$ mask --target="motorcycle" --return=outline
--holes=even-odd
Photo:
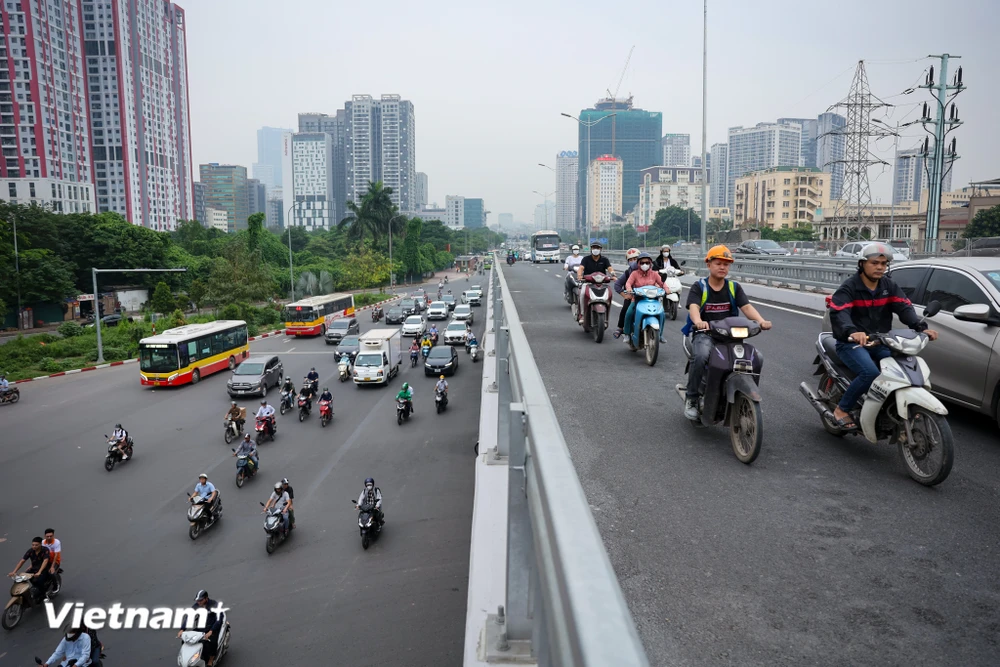
[[[187,518],[190,524],[189,529],[189,537],[194,541],[204,531],[216,523],[221,517],[223,509],[221,499],[221,493],[217,492],[216,499],[212,507],[209,506],[207,498],[200,496],[195,496],[189,500],[191,506],[187,513]]]
[[[577,285],[576,274],[572,267],[567,272],[564,282],[564,297],[566,301],[571,307],[572,310],[575,306],[577,299],[576,289]]]
[[[852,412],[852,419],[860,426],[860,435],[873,444],[887,441],[889,445],[896,445],[911,478],[923,485],[932,486],[943,482],[950,474],[954,456],[954,438],[946,417],[949,411],[930,391],[929,366],[919,355],[929,341],[928,335],[908,329],[899,329],[871,336],[871,345],[886,345],[893,355],[880,361],[881,373],[862,400],[860,409]],[[830,332],[819,333],[816,345],[817,350],[815,375],[820,377],[815,394],[804,382],[800,384],[800,391],[819,414],[824,428],[828,433],[840,437],[849,432],[859,434],[858,430],[846,431],[837,424],[833,412],[855,375],[840,359],[836,352],[836,341]],[[940,302],[932,301],[924,310],[925,317],[933,317],[940,309]]]
[[[358,522],[362,543],[363,549],[367,550],[373,540],[377,539],[380,534],[382,526],[380,522],[376,520],[375,505],[367,503],[359,506],[356,500],[352,499],[352,503],[358,511]]]
[[[339,381],[344,382],[350,379],[351,362],[349,355],[345,353],[341,355],[338,361],[338,375]]]
[[[474,363],[478,361],[479,354],[479,350],[478,343],[472,343],[468,345],[468,350],[472,360]]]
[[[268,554],[271,554],[279,544],[286,540],[289,536],[291,531],[291,527],[286,531],[284,527],[284,520],[282,515],[282,511],[275,506],[273,506],[265,510],[264,529],[267,535],[266,542],[266,550]],[[261,502],[260,504],[263,508],[266,504]]]
[[[122,461],[122,451],[119,449],[116,441],[105,434],[107,440],[108,448],[104,466],[107,471],[112,471],[116,464]],[[133,450],[134,442],[130,435],[127,440],[124,452],[128,457],[127,461],[133,459]]]
[[[256,434],[255,441],[257,445],[261,445],[267,436],[273,442],[275,437],[276,429],[276,422],[272,419],[270,428],[267,427],[268,418],[260,417],[256,418],[255,428]]]
[[[252,460],[248,455],[242,454],[237,457],[237,464],[236,485],[240,489],[245,481],[255,476],[257,469]],[[232,449],[234,453],[237,451]]]
[[[583,281],[580,285],[579,301],[574,302],[573,316],[582,326],[585,332],[591,334],[597,343],[602,342],[606,328],[607,330],[611,303],[611,277],[603,273],[598,272],[583,277]]]
[[[411,350],[410,352],[411,368],[416,366],[418,362],[420,354],[417,350]]]
[[[379,322],[382,318],[383,312],[381,307],[377,307],[372,310],[372,322]]]
[[[309,386],[313,395],[318,394],[319,383],[319,379],[311,380],[304,378],[303,381],[303,386]]]
[[[294,391],[282,391],[281,396],[281,401],[279,409],[281,415],[283,416],[286,412],[293,409],[293,405]]]
[[[432,346],[436,346],[438,343],[439,337],[439,333],[437,332],[433,332],[429,334],[431,343]]]
[[[321,426],[324,427],[332,420],[333,413],[330,401],[319,401]]]
[[[7,603],[0,620],[0,624],[6,630],[12,630],[22,619],[24,610],[36,606],[42,606],[44,602],[44,597],[40,597],[38,593],[31,584],[31,575],[26,573],[19,573],[11,577],[14,581],[10,590],[11,599]],[[56,597],[61,589],[61,576],[63,569],[58,567],[57,574],[50,576],[46,589],[50,599]]]
[[[699,426],[707,426],[722,423],[730,429],[731,444],[736,457],[745,464],[751,464],[760,453],[763,437],[763,420],[758,387],[763,361],[763,355],[743,340],[760,334],[761,328],[757,323],[740,316],[710,322],[710,329],[693,334],[711,336],[716,342],[705,372],[701,388]],[[687,362],[684,373],[689,372],[692,358],[691,337],[685,336],[683,340]],[[686,399],[686,383],[676,385],[676,390],[682,399]]]
[[[656,286],[635,287],[632,291],[632,296],[635,301],[634,317],[631,334],[626,340],[631,351],[645,350],[646,363],[650,366],[655,365],[658,356],[659,340],[665,320],[665,315],[661,299],[665,294],[665,290]]]
[[[665,314],[672,320],[676,320],[679,306],[679,302],[682,286],[679,276],[684,275],[684,271],[676,269],[671,266],[658,270],[669,293],[663,296],[663,306]]]
[[[442,412],[447,408],[448,402],[448,398],[447,393],[442,391],[436,390],[435,393],[435,398],[436,410],[439,415]]]
[[[506,261],[509,266],[511,266],[513,265],[515,260],[514,259],[512,256],[508,256]]]
[[[181,646],[177,662],[178,665],[184,665],[188,667],[205,667],[206,661],[202,657],[205,632],[194,630],[187,630],[180,635]],[[222,626],[217,641],[217,650],[214,664],[219,665],[224,657],[228,652],[231,636],[231,626],[225,616],[225,612],[221,612],[223,616]]]
[[[402,425],[403,421],[409,419],[410,413],[408,402],[402,399],[397,399],[397,424]]]
[[[448,284],[449,280],[448,281],[448,276],[445,276],[444,279],[444,283],[447,284]],[[450,294],[450,291],[449,292]]]
[[[20,397],[19,390],[16,386],[9,386],[7,392],[1,395],[0,396],[0,404],[9,403],[13,404],[18,402]]]
[[[240,438],[243,434],[242,424],[238,424],[238,420],[227,417],[224,422],[225,429],[224,433],[224,437],[226,444],[230,444],[235,439]]]
[[[310,415],[311,410],[309,402],[306,398],[299,397],[298,401],[298,405],[299,411],[298,418],[300,422],[304,421],[306,417]]]
[[[426,345],[428,346],[422,346],[421,349],[422,356],[425,360],[429,355],[429,353],[432,346],[430,345]]]

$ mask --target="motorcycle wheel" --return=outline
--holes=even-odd
[[[114,458],[110,455],[106,457],[104,465],[105,469],[109,472],[113,470],[116,462]]]
[[[202,528],[200,522],[196,522],[190,525],[189,532],[189,538],[195,541],[202,531]]]
[[[0,617],[0,625],[6,630],[12,630],[21,620],[23,613],[23,608],[21,603],[15,603],[4,610],[2,617]]]
[[[370,539],[367,534],[362,537],[362,545],[363,549],[367,550],[369,548],[370,544]]]
[[[643,332],[645,339],[644,343],[646,363],[650,366],[654,366],[658,357],[659,339],[657,331],[648,326]]]
[[[225,431],[224,437],[226,444],[230,444],[232,441],[234,437],[232,434],[231,430],[227,427]]]
[[[272,554],[276,547],[276,541],[273,534],[268,534],[266,541],[266,551],[268,554]]]
[[[256,436],[255,438],[255,442],[258,446],[262,444],[264,438],[263,431],[258,431]]]
[[[285,407],[284,403],[282,403],[279,409],[280,411],[280,415],[284,415],[286,411],[286,407]]]
[[[9,394],[6,402],[13,404],[18,402],[20,397],[19,392],[13,391]]]
[[[605,330],[605,321],[606,313],[596,313],[594,316],[594,323],[592,329],[593,338],[596,343],[601,343],[603,339]]]
[[[440,402],[438,402],[436,408],[437,408],[437,412],[439,415],[442,411],[443,410],[442,405]]]
[[[763,436],[763,422],[761,406],[742,393],[737,393],[732,410],[730,430],[732,447],[735,455],[743,464],[750,464],[756,459],[760,452]]]
[[[828,374],[824,373],[820,376],[817,393],[821,397],[825,397],[829,396],[829,392],[833,385],[833,381]],[[820,419],[826,432],[837,437],[843,437],[847,432],[840,428],[830,419],[824,416]]]
[[[678,306],[677,302],[669,301],[668,312],[671,320],[676,320],[678,312]]]
[[[236,476],[236,484],[239,489],[244,485],[245,478],[244,474],[241,469]]]
[[[397,424],[401,426],[401,425],[403,421],[403,414],[401,411],[397,411]]]
[[[306,415],[305,411],[300,410],[299,413],[298,418],[300,422],[304,421]]]
[[[950,473],[953,463],[954,454],[953,435],[946,418],[918,406],[911,406],[910,429],[913,436],[913,443],[906,443],[899,439],[899,451],[909,474],[915,481],[926,486],[933,486],[944,481]]]
[[[322,426],[324,429],[328,422],[328,418],[324,416],[325,417],[321,417],[321,428]]]

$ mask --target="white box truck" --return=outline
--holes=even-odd
[[[359,350],[354,362],[353,373],[353,380],[356,385],[383,384],[388,384],[390,380],[398,374],[401,366],[402,354],[400,333],[398,329],[374,329],[360,336],[359,343]]]

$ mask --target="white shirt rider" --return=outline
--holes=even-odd
[[[256,415],[256,417],[261,418],[267,418],[273,416],[275,412],[274,408],[268,404],[265,404],[261,406]]]
[[[434,388],[439,392],[447,392],[448,388],[448,382],[442,379],[439,379]]]
[[[579,252],[579,248],[575,248],[572,255],[567,256],[564,265],[564,269],[567,271],[573,271],[575,274],[575,268],[581,264],[583,258]]]

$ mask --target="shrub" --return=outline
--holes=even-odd
[[[51,357],[44,357],[37,363],[37,367],[42,371],[48,373],[55,373],[63,370],[63,365]]]
[[[84,334],[84,328],[74,322],[65,322],[59,326],[57,330],[60,335],[64,338],[71,338]]]
[[[220,313],[220,319],[227,320],[236,320],[243,319],[240,306],[234,303],[232,303],[225,306]]]
[[[248,323],[248,336],[253,337],[259,335],[260,330],[258,326],[254,323]]]

